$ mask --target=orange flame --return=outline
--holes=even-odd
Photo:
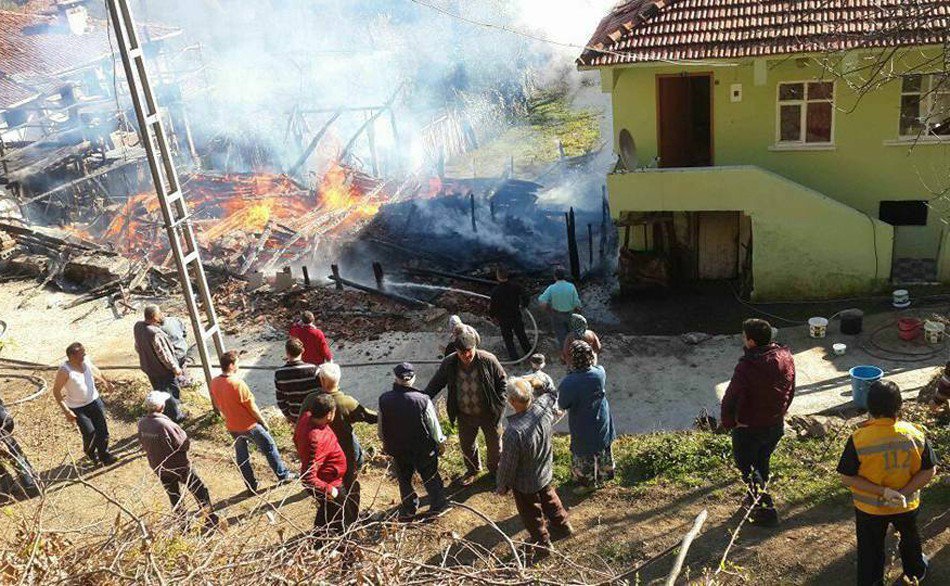
[[[319,201],[326,207],[332,210],[346,210],[364,216],[373,216],[379,211],[379,205],[369,201],[365,201],[357,187],[348,179],[346,171],[338,162],[332,162],[324,174],[318,191]]]

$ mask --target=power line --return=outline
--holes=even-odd
[[[423,0],[408,0],[413,3],[428,8],[441,14],[475,26],[501,31],[537,41],[557,46],[595,52],[605,55],[610,55],[626,59],[630,55],[606,49],[602,49],[587,45],[583,45],[556,40],[529,33],[504,25],[476,20],[435,5]],[[699,61],[676,61],[659,59],[655,61],[675,65],[696,65],[716,67],[733,67],[737,64]]]

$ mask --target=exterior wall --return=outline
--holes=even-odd
[[[656,74],[710,72],[713,76],[713,160],[715,165],[753,165],[772,171],[877,218],[879,200],[918,200],[931,198],[929,188],[950,188],[946,173],[950,167],[950,141],[905,143],[897,141],[901,82],[895,80],[862,96],[847,86],[855,80],[835,80],[834,146],[820,150],[779,150],[775,147],[777,83],[832,78],[807,58],[788,56],[772,60],[724,62],[712,66],[652,65],[602,70],[602,88],[613,93],[614,142],[622,128],[628,129],[636,140],[641,166],[657,155],[657,131]],[[938,213],[931,209],[926,227],[897,227],[897,257],[937,258],[944,230]],[[898,72],[916,66],[914,61],[940,54],[916,51],[895,59]],[[730,85],[742,84],[742,102],[730,102]],[[845,69],[853,69],[862,63],[861,54],[849,54]],[[950,258],[941,258],[941,265],[947,265],[950,277]]]
[[[742,211],[752,219],[753,299],[833,298],[852,295],[881,287],[889,278],[892,255],[893,227],[774,173],[750,166],[682,169],[659,169],[608,175],[608,186],[611,196],[611,209],[616,218],[625,211]]]

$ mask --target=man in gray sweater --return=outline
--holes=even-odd
[[[170,394],[164,413],[173,421],[180,422],[184,420],[185,416],[180,407],[180,390],[179,379],[183,373],[170,338],[161,328],[163,317],[161,310],[157,305],[146,305],[144,309],[144,320],[136,323],[134,329],[135,348],[138,355],[141,370],[146,374],[153,389]]]
[[[169,394],[159,391],[152,391],[146,396],[144,407],[147,413],[138,421],[138,439],[147,457],[150,466],[158,476],[170,500],[173,510],[177,510],[182,500],[181,484],[185,485],[205,512],[208,524],[212,526],[217,525],[218,519],[214,513],[208,489],[193,469],[188,454],[190,442],[185,431],[178,425],[163,414]]]
[[[507,375],[497,358],[487,351],[477,349],[478,333],[471,326],[463,325],[456,339],[457,347],[456,352],[445,357],[423,392],[433,399],[446,387],[447,410],[450,423],[458,422],[459,442],[467,472],[461,480],[462,486],[468,486],[474,481],[481,468],[476,442],[479,429],[483,432],[487,448],[489,475],[493,477],[498,467],[501,449],[501,419],[504,409],[504,400]]]

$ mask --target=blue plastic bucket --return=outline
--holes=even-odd
[[[869,388],[872,383],[882,378],[884,374],[883,370],[875,366],[865,365],[860,365],[850,369],[849,373],[852,381],[852,398],[855,405],[863,409],[867,409],[867,397]]]

